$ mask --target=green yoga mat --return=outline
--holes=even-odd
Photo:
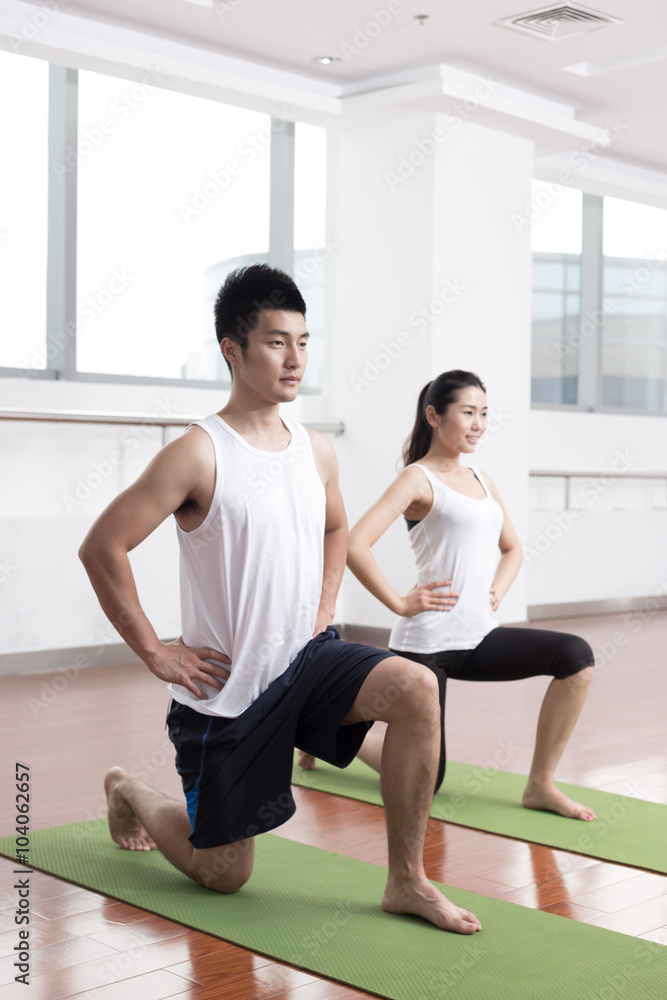
[[[572,798],[592,808],[598,818],[593,821],[576,821],[551,813],[525,809],[521,805],[521,797],[526,780],[525,776],[471,765],[448,761],[445,781],[433,800],[430,816],[459,825],[662,873],[667,873],[667,806],[629,797],[558,782],[558,786]],[[318,761],[315,771],[304,771],[295,764],[292,780],[294,784],[375,804],[382,805],[379,775],[356,759],[348,768],[342,770]]]
[[[385,914],[379,905],[387,869],[270,835],[258,838],[255,868],[250,882],[236,895],[222,896],[200,887],[172,868],[158,852],[123,852],[111,841],[104,819],[31,833],[30,856],[32,866],[276,959],[393,1000],[437,1000],[451,996],[459,1000],[663,1000],[667,970],[667,950],[660,945],[458,889],[446,889],[448,898],[478,914],[484,929],[471,937],[446,933],[417,918]],[[0,852],[15,857],[15,840],[9,836],[0,841]]]

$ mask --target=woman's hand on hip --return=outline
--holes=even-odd
[[[443,588],[451,587],[452,580],[443,580],[415,586],[402,600],[402,609],[399,613],[405,617],[410,617],[425,611],[449,611],[457,602],[459,594],[452,591],[442,593]]]

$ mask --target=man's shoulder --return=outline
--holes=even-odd
[[[162,452],[165,458],[173,463],[186,463],[194,470],[207,467],[215,463],[215,454],[213,442],[210,435],[198,424],[192,424],[186,428],[183,434],[166,445]]]
[[[326,463],[336,462],[335,450],[331,442],[321,433],[303,424],[298,424],[305,436],[310,442],[314,458],[318,461]]]
[[[184,444],[187,449],[199,449],[212,444],[211,433],[206,429],[207,419],[190,424],[185,430],[180,439]]]

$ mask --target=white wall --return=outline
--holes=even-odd
[[[649,416],[533,410],[530,419],[529,461],[531,470],[577,470],[606,473],[585,482],[586,492],[572,495],[572,503],[579,506],[569,513],[557,501],[550,511],[531,511],[527,526],[529,605],[538,605],[653,596],[667,593],[667,509],[651,509],[654,503],[664,503],[664,484],[635,491],[634,499],[615,475],[623,470],[640,477],[642,472],[667,473],[667,418]],[[644,509],[614,509],[633,506]]]
[[[610,470],[614,459],[620,455],[626,457],[629,471],[633,473],[667,471],[667,418],[656,416],[630,415],[603,413],[588,413],[538,409],[531,411],[529,443],[529,460],[531,470],[548,469],[567,469]]]

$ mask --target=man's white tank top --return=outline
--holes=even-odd
[[[389,646],[396,650],[429,653],[445,650],[462,650],[475,648],[497,624],[490,607],[490,590],[499,556],[498,543],[503,521],[503,510],[490,493],[479,471],[471,470],[484,488],[486,498],[476,499],[466,496],[446,486],[441,479],[425,466],[417,464],[426,476],[433,490],[433,503],[429,513],[408,532],[416,560],[419,586],[438,580],[452,580],[451,590],[461,595],[449,611],[426,611],[411,617],[400,617],[391,632]]]
[[[187,646],[215,648],[231,658],[230,677],[220,692],[204,685],[207,698],[201,702],[182,686],[170,685],[171,697],[203,714],[234,717],[242,713],[286,668],[311,638],[321,595],[326,496],[314,459],[310,439],[302,424],[282,418],[292,438],[283,452],[265,452],[252,446],[215,413],[196,424],[209,434],[215,450],[216,474],[214,497],[203,524],[188,533],[179,527],[182,637]]]

